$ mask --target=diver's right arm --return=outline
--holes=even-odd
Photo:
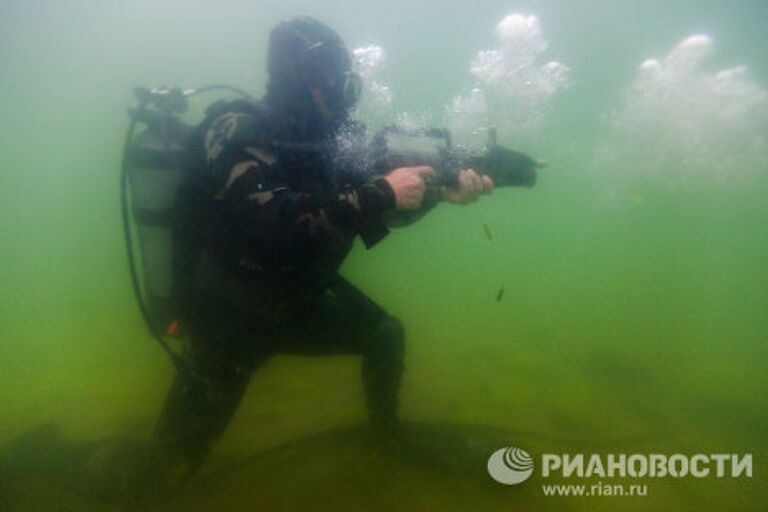
[[[435,172],[433,168],[429,166],[419,166],[415,167],[403,167],[395,169],[384,177],[392,189],[395,196],[396,202],[395,211],[411,211],[418,210],[422,205],[426,188],[425,178],[435,176]]]

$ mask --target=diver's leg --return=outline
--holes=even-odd
[[[365,391],[367,408],[372,427],[378,432],[383,432],[397,424],[398,398],[404,367],[405,338],[403,325],[398,319],[390,315],[361,291],[349,283],[340,279],[312,313],[300,321],[294,321],[281,332],[278,351],[319,355],[343,353],[362,355],[362,377]]]
[[[178,372],[170,389],[156,427],[155,436],[167,461],[169,479],[189,477],[200,465],[207,455],[214,441],[220,437],[230,422],[243,396],[253,370],[265,360],[264,355],[248,358],[239,357],[235,354],[223,353],[219,347],[213,350],[204,346],[190,349],[184,359],[186,364]]]
[[[370,422],[373,428],[379,433],[386,433],[397,424],[398,398],[404,366],[404,328],[399,320],[391,316],[387,316],[372,326],[366,342],[362,343],[360,347],[362,356],[362,377],[366,393],[366,400]],[[365,333],[359,333],[365,338]]]

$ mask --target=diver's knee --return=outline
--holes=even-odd
[[[376,344],[379,350],[384,350],[401,358],[404,351],[405,341],[405,330],[402,322],[398,319],[389,315],[385,320],[380,323],[376,330]]]
[[[400,320],[392,316],[389,316],[383,321],[379,327],[379,332],[381,337],[394,343],[401,345],[405,342],[405,328]]]

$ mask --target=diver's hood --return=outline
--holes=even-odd
[[[272,109],[295,118],[312,130],[327,130],[346,117],[359,96],[359,87],[357,83],[350,85],[356,75],[351,71],[351,59],[348,49],[338,34],[326,25],[310,17],[302,16],[289,19],[278,24],[270,34],[268,54],[268,66],[269,78],[265,100]],[[312,96],[313,87],[321,93],[327,110],[324,114]]]

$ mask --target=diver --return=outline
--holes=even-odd
[[[371,427],[376,436],[387,437],[397,430],[398,392],[404,367],[404,325],[337,273],[357,234],[369,248],[386,236],[389,226],[410,222],[432,206],[423,199],[435,171],[427,166],[393,168],[383,175],[367,175],[337,164],[330,151],[339,140],[363,136],[365,128],[349,117],[360,93],[360,79],[353,71],[350,54],[341,38],[330,27],[306,15],[281,22],[271,30],[268,49],[268,81],[266,93],[260,101],[241,101],[213,105],[193,140],[199,167],[180,194],[177,239],[183,257],[175,280],[183,327],[191,340],[156,427],[156,438],[169,464],[191,475],[232,419],[253,372],[274,353],[362,355],[362,377]],[[458,188],[441,188],[439,199],[454,203],[468,203],[493,190],[494,181],[471,170],[460,171]]]
[[[142,260],[149,307],[143,301],[131,258],[131,273],[140,308],[154,336],[158,325],[175,328],[185,340],[183,354],[167,350],[178,370],[150,440],[121,437],[90,441],[69,441],[57,424],[43,424],[0,450],[0,504],[9,499],[15,487],[41,479],[75,489],[92,498],[126,504],[132,509],[163,497],[193,476],[232,419],[254,371],[276,353],[312,355],[353,354],[362,356],[362,378],[373,441],[384,449],[408,447],[406,428],[398,419],[398,395],[404,367],[405,337],[403,324],[337,273],[358,234],[368,249],[384,239],[390,227],[411,224],[441,201],[466,204],[502,186],[533,186],[541,162],[496,144],[494,130],[489,130],[489,145],[481,155],[450,147],[450,133],[435,128],[423,132],[444,142],[443,150],[424,155],[368,142],[364,126],[350,118],[362,86],[344,42],[332,29],[310,17],[295,17],[276,25],[269,36],[267,92],[262,99],[213,103],[196,129],[178,122],[174,114],[183,110],[185,92],[180,89],[136,90],[142,105],[133,113],[125,154],[134,156],[135,169],[123,158],[123,185],[132,184],[130,210],[139,229],[146,229],[156,258]],[[124,185],[122,203],[128,253],[132,254],[126,189]],[[133,129],[141,119],[148,129],[134,138]],[[198,90],[224,89],[243,92],[228,86],[210,86]],[[156,111],[144,108],[151,100],[161,106]],[[174,183],[174,171],[184,172],[184,179]],[[382,131],[401,136],[395,128]],[[431,429],[426,437],[439,435]]]
[[[136,89],[141,105],[133,114],[125,151],[134,160],[124,158],[122,180],[132,186],[130,209],[140,231],[146,228],[156,259],[142,260],[149,308],[143,302],[133,262],[130,268],[141,311],[154,336],[158,325],[172,327],[185,339],[183,354],[167,350],[178,369],[150,439],[117,438],[94,441],[69,441],[57,425],[44,425],[24,435],[0,452],[0,502],[15,484],[42,478],[76,488],[91,497],[138,506],[162,497],[193,476],[233,418],[253,373],[274,354],[289,353],[307,355],[356,354],[362,357],[362,380],[373,441],[385,449],[405,446],[405,428],[398,418],[398,395],[404,367],[405,335],[403,324],[337,273],[358,234],[367,249],[382,241],[390,228],[415,222],[441,200],[465,205],[501,186],[532,186],[542,162],[495,144],[495,130],[489,130],[489,145],[482,154],[472,154],[450,146],[450,133],[435,128],[423,132],[446,145],[429,156],[397,149],[384,138],[368,140],[364,126],[350,117],[362,87],[345,44],[332,29],[311,17],[295,17],[278,24],[270,34],[267,62],[269,80],[264,98],[213,103],[195,129],[177,121],[174,114],[183,110],[185,92],[180,89]],[[122,200],[126,245],[132,255],[126,189],[124,185]],[[133,139],[133,129],[141,119],[148,129]],[[161,107],[153,111],[144,108],[151,100]],[[207,86],[211,89],[239,90],[226,86]],[[173,184],[176,170],[185,178]],[[394,127],[381,132],[401,135]]]

